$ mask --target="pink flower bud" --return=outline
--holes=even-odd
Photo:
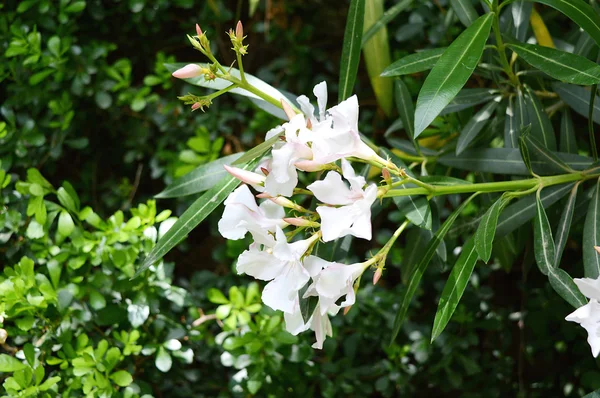
[[[240,40],[244,39],[243,38],[243,26],[241,21],[238,21],[237,25],[236,26],[236,30],[235,34],[237,39]]]
[[[192,111],[196,110],[202,107],[202,104],[198,102],[194,103],[191,107]]]
[[[284,221],[289,224],[292,225],[300,227],[313,226],[314,223],[310,221],[303,218],[295,217],[291,217],[293,218],[283,218],[283,222]]]
[[[200,26],[197,24],[195,25],[197,34],[198,38],[199,37],[203,35],[203,31],[202,33]]]
[[[387,181],[391,180],[391,175],[388,169],[387,168],[383,168],[382,171],[382,177],[383,177],[385,181]]]
[[[374,274],[373,279],[373,285],[376,285],[381,277],[383,272],[383,269],[378,267]]]
[[[294,110],[292,108],[287,101],[282,98],[280,101],[281,101],[281,104],[284,111],[289,120],[291,120],[296,114]]]
[[[224,167],[229,174],[243,182],[252,185],[263,185],[266,177],[262,176],[259,174],[246,170],[235,167],[224,165]]]
[[[266,177],[267,176],[270,174],[270,173],[268,169],[264,167],[261,167],[260,169]]]
[[[273,197],[272,196],[266,192],[262,192],[262,193],[256,195],[257,198],[265,199],[269,199]]]
[[[347,314],[350,310],[352,307],[353,306],[347,306],[349,307],[345,307],[343,313],[344,316],[347,315]]]
[[[193,64],[189,64],[172,73],[172,76],[176,78],[183,79],[189,78],[196,77],[201,75],[203,70],[199,65]]]
[[[327,167],[320,163],[315,162],[311,160],[302,160],[294,163],[295,167],[303,171],[310,172],[314,172],[326,169]]]

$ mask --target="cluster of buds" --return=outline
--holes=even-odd
[[[209,107],[212,103],[212,99],[208,96],[203,96],[205,97],[197,96],[190,93],[189,94],[182,96],[177,97],[187,105],[192,105],[191,107],[192,111],[199,109],[204,112],[204,107]]]
[[[202,53],[207,56],[213,56],[210,47],[210,43],[205,33],[203,32],[198,24],[196,24],[196,29],[197,35],[195,38],[187,34],[188,39],[194,48],[198,50]]]
[[[230,38],[232,45],[233,45],[232,50],[241,55],[246,55],[248,46],[243,44],[243,40],[247,37],[245,35],[244,37],[243,26],[240,20],[236,26],[235,33],[231,28],[228,32],[228,35]]]

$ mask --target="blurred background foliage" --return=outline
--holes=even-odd
[[[131,280],[134,268],[166,229],[192,199],[152,200],[168,183],[203,163],[255,146],[278,121],[249,102],[226,96],[218,99],[206,113],[189,111],[176,98],[194,89],[172,78],[163,63],[199,61],[185,37],[199,22],[221,59],[233,61],[225,31],[242,19],[250,45],[244,68],[277,88],[306,95],[317,82],[327,80],[330,93],[335,92],[348,2],[313,0],[155,0],[9,0],[0,5],[0,262],[4,268],[0,281],[0,375],[4,396],[86,397],[347,396],[575,397],[600,387],[600,373],[584,342],[584,331],[562,320],[570,309],[551,289],[543,275],[526,273],[534,261],[526,227],[514,235],[520,249],[500,254],[501,260],[477,267],[461,304],[444,334],[430,345],[430,327],[449,266],[456,258],[436,258],[436,267],[430,267],[399,338],[392,345],[388,344],[406,264],[418,254],[420,231],[413,228],[394,248],[384,277],[376,287],[364,281],[355,306],[347,315],[334,318],[334,337],[326,341],[323,352],[310,349],[311,335],[290,336],[283,328],[281,316],[260,304],[260,286],[234,273],[233,262],[249,243],[225,241],[216,232],[219,210],[152,270],[152,278]],[[371,49],[379,64],[361,65],[355,89],[361,100],[361,130],[375,142],[405,134],[392,126],[398,115],[387,99],[394,80],[372,78],[389,62],[423,48],[446,47],[464,28],[447,0],[374,2],[375,13],[403,4],[404,10],[372,41],[389,41],[389,50]],[[579,30],[553,11],[539,7],[557,42],[577,42]],[[385,210],[374,220],[376,243],[383,245],[398,223],[396,212]],[[451,115],[435,127],[450,137],[469,119]],[[414,97],[424,76],[419,72],[403,80]],[[581,261],[576,238],[569,243],[565,257],[574,263]],[[362,259],[370,246],[359,241],[350,254]],[[461,245],[459,230],[446,241],[449,248]],[[475,204],[463,215],[467,218],[480,212]],[[574,114],[575,125],[585,128],[587,121]],[[575,237],[582,227],[573,225]]]

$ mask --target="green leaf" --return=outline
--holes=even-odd
[[[557,293],[566,301],[574,307],[578,308],[587,304],[587,300],[579,290],[571,277],[563,269],[551,269],[551,270],[548,276],[550,284]]]
[[[530,134],[524,134],[522,137],[529,151],[529,154],[532,160],[538,160],[546,165],[544,170],[552,174],[560,174],[571,173],[575,171],[571,168],[561,159],[554,152],[550,152],[541,142]]]
[[[74,212],[78,212],[75,201],[70,195],[64,187],[60,187],[57,192],[57,196],[59,201],[63,207],[64,206],[67,210]]]
[[[501,238],[520,227],[535,216],[537,207],[536,198],[532,195],[521,199],[505,208],[499,218],[496,230],[496,239]],[[548,208],[566,195],[572,188],[574,183],[551,186],[543,190],[541,194],[541,200],[544,208]]]
[[[484,106],[472,117],[462,130],[458,139],[456,150],[457,155],[464,151],[468,146],[478,135],[491,117],[498,106],[498,102],[502,97],[498,97]]]
[[[386,116],[390,116],[392,111],[393,103],[393,82],[380,76],[383,70],[391,61],[388,33],[387,28],[383,27],[365,44],[362,47],[363,57],[371,84],[378,104]],[[365,3],[364,22],[364,29],[365,33],[384,13],[383,0],[370,0]]]
[[[432,69],[436,64],[447,48],[437,48],[435,49],[427,49],[404,57],[396,61],[384,69],[380,76],[384,77],[391,77],[417,73]]]
[[[589,115],[590,99],[590,91],[582,87],[563,83],[553,83],[552,88],[567,105],[576,112],[588,120]],[[594,102],[593,119],[595,123],[600,124],[600,101],[597,96]]]
[[[411,96],[405,83],[400,79],[396,79],[395,96],[396,104],[399,115],[407,134],[415,146],[418,151],[418,145],[414,138],[414,105]]]
[[[517,127],[516,107],[514,97],[509,97],[506,111],[504,133],[504,148],[518,148],[518,133],[521,129]]]
[[[586,277],[594,279],[600,277],[600,254],[594,248],[594,246],[600,246],[600,177],[596,183],[593,195],[589,205],[584,224],[582,248],[583,252],[584,273]]]
[[[587,85],[598,84],[600,81],[600,66],[586,58],[563,51],[547,47],[536,45],[520,43],[510,43],[506,46],[515,52],[530,65],[540,70],[550,76],[558,80],[568,83],[580,85]]]
[[[553,151],[557,150],[555,134],[548,116],[544,110],[542,105],[539,99],[530,87],[526,86],[527,95],[525,97],[528,104],[528,112],[532,127],[531,134],[540,140],[546,148]]]
[[[529,175],[528,170],[523,161],[519,150],[510,148],[483,148],[479,149],[467,150],[459,155],[451,153],[446,154],[438,158],[438,162],[443,165],[463,170],[501,174],[522,175]],[[594,162],[591,158],[573,154],[559,153],[555,153],[558,157],[571,168],[575,170],[585,170]],[[552,175],[547,171],[548,163],[537,159],[531,159],[531,165],[535,173],[539,175]]]
[[[205,191],[211,188],[228,174],[222,165],[229,165],[233,162],[241,157],[244,153],[237,153],[232,155],[226,156],[215,160],[211,162],[200,166],[174,181],[161,192],[154,197],[159,198],[168,198],[185,196]]]
[[[539,190],[536,196],[536,216],[534,222],[534,251],[536,262],[541,272],[545,275],[550,274],[555,265],[555,248],[550,225],[539,195],[540,195]]]
[[[34,86],[40,83],[44,80],[49,76],[55,72],[55,70],[53,69],[47,69],[36,73],[31,76],[30,77],[28,81],[30,86]]]
[[[138,269],[134,277],[138,276],[153,264],[159,260],[177,244],[186,237],[188,233],[213,212],[239,184],[240,181],[231,176],[226,176],[217,184],[207,191],[190,206],[173,225],[166,234],[161,237],[155,246]],[[258,162],[253,161],[240,168],[247,170],[252,170]]]
[[[489,13],[477,19],[472,25],[459,35],[457,39],[446,50],[427,77],[418,96],[415,117],[415,138],[419,136],[459,92],[471,75],[480,59],[492,25],[493,14]]]
[[[564,14],[576,23],[593,38],[596,43],[600,46],[600,17],[592,7],[583,0],[528,0],[547,5],[556,9]]]
[[[563,252],[567,241],[571,225],[578,191],[579,183],[576,183],[571,191],[564,208],[557,229],[554,241],[555,243],[555,252],[554,267],[558,269]]]
[[[495,89],[473,88],[463,88],[454,98],[442,111],[439,115],[444,115],[453,113],[476,106],[477,105],[494,100],[498,95],[499,91]]]
[[[560,152],[571,153],[575,154],[578,152],[574,127],[570,112],[568,109],[565,109],[562,114],[560,132],[560,139],[559,148]]]
[[[433,325],[431,341],[433,342],[442,332],[451,318],[465,290],[478,258],[476,249],[475,238],[471,237],[463,246],[460,254],[446,282],[440,298]]]
[[[75,227],[74,223],[71,216],[67,211],[64,210],[60,212],[58,223],[58,230],[59,234],[65,237],[70,236],[73,231]]]
[[[31,368],[33,368],[35,364],[35,351],[33,345],[30,343],[26,343],[23,348],[23,352],[27,361],[27,362]]]
[[[489,208],[481,219],[474,238],[475,244],[475,249],[480,258],[486,263],[489,261],[492,251],[492,243],[495,236],[498,219],[503,208],[506,203],[503,197],[501,197]]]
[[[338,103],[351,96],[356,78],[360,59],[361,43],[363,33],[363,29],[365,8],[365,0],[351,0],[346,23],[340,65],[340,77],[339,82]]]
[[[133,378],[131,374],[124,370],[120,370],[110,375],[110,379],[116,384],[121,387],[126,387],[130,385],[133,381]]]
[[[84,10],[86,6],[86,2],[84,1],[75,1],[67,6],[65,9],[65,12],[70,13],[78,13]]]
[[[529,24],[530,17],[532,8],[532,4],[523,0],[513,2],[510,9],[512,15],[513,21],[513,36],[519,41],[523,42],[526,40],[526,36]]]
[[[363,35],[362,38],[361,47],[365,45],[379,30],[383,28],[398,15],[412,4],[414,0],[401,0],[400,2],[391,7],[381,15],[381,17],[375,21]]]
[[[526,167],[531,175],[535,176],[531,164],[531,159],[528,147],[525,140],[525,136],[529,135],[531,129],[531,125],[529,125],[523,128],[518,140],[519,142],[519,150],[523,161]]]
[[[390,344],[394,342],[400,330],[400,328],[405,318],[410,304],[422,277],[437,248],[443,240],[446,234],[456,219],[464,209],[478,193],[475,193],[466,200],[451,214],[437,231],[429,243],[419,262],[413,272],[410,276],[408,282],[407,287],[402,298],[395,317],[394,322],[391,340]]]
[[[473,6],[471,0],[450,0],[451,6],[460,21],[465,27],[469,27],[478,17],[477,12]]]
[[[240,88],[234,88],[228,92],[248,97],[253,102],[269,113],[283,120],[288,119],[283,110],[268,103],[256,95]],[[257,77],[245,72],[246,80],[257,89],[277,100],[284,99],[288,101],[293,108],[297,108],[287,97],[282,91],[278,90]],[[207,88],[214,90],[220,90],[232,85],[226,80],[218,78],[210,81],[206,81],[203,76],[198,76],[193,78],[183,79],[190,84]],[[164,67],[171,73],[187,65],[186,63],[165,63]],[[230,74],[234,77],[240,79],[241,77],[238,69],[234,68],[228,68]],[[208,67],[211,65],[198,63],[202,67]]]
[[[0,371],[5,373],[10,372],[14,372],[26,368],[26,365],[16,358],[13,357],[6,354],[0,354]]]
[[[229,301],[224,295],[221,291],[215,288],[210,288],[207,292],[207,297],[210,302],[216,304],[225,304],[229,303]]]

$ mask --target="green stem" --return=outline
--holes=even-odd
[[[596,96],[596,93],[598,85],[596,84],[592,86],[590,97],[589,109],[588,120],[588,124],[589,136],[591,148],[592,156],[595,162],[598,161],[598,154],[596,146],[594,130],[594,123],[593,118],[594,104]]]
[[[225,88],[208,95],[205,97],[211,100],[233,89],[237,87],[237,85],[235,84],[231,84],[231,85]]]
[[[244,71],[243,66],[242,59],[242,55],[238,52],[240,51],[236,51],[237,60],[239,68],[241,80],[244,84],[247,84],[247,82]]]
[[[236,84],[241,88],[255,95],[269,103],[281,109],[282,107],[280,101],[265,93],[246,81],[241,80],[234,77],[228,74],[222,77],[222,78]],[[291,106],[296,113],[302,113],[295,105],[290,103]]]
[[[598,177],[598,174],[591,175],[587,175],[582,172],[568,174],[542,177],[522,180],[469,184],[464,184],[448,186],[431,186],[433,190],[422,188],[393,189],[384,194],[383,197],[409,196],[412,195],[423,195],[436,196],[463,193],[484,192],[500,192],[516,190],[525,190],[533,188],[539,185],[546,187],[576,181],[583,181]]]
[[[506,54],[506,50],[505,45],[502,39],[501,34],[499,22],[499,17],[500,13],[498,5],[498,0],[494,0],[492,6],[492,12],[494,13],[493,22],[493,28],[496,42],[497,50],[499,55],[500,61],[505,72],[514,86],[519,86],[519,81],[517,77],[514,73],[508,61]]]

